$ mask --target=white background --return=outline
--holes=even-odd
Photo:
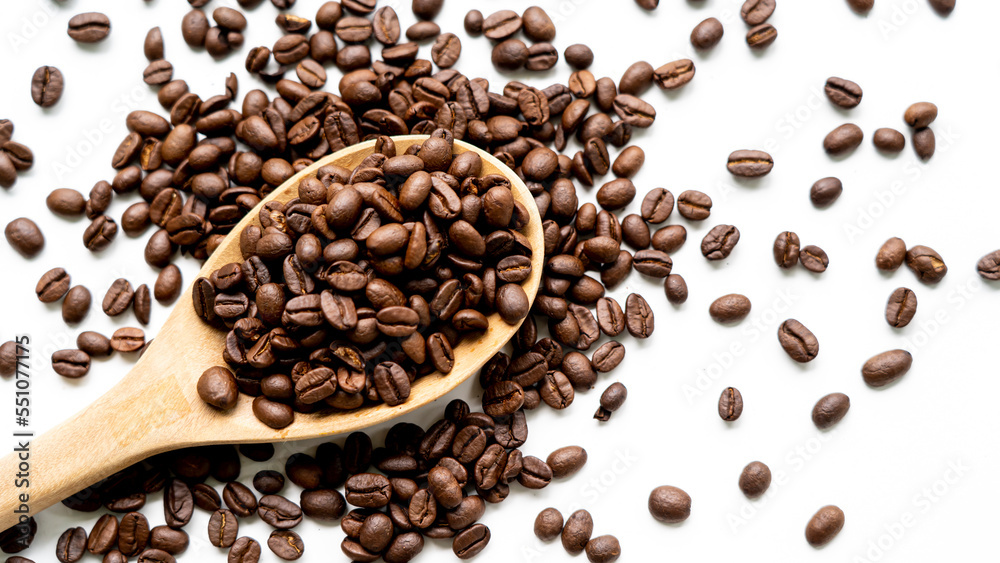
[[[633,137],[647,152],[646,166],[635,180],[641,194],[654,187],[703,190],[715,200],[711,218],[700,225],[671,217],[689,229],[688,243],[674,255],[675,268],[689,283],[691,299],[677,309],[666,302],[660,283],[634,274],[613,295],[643,292],[656,312],[655,337],[640,344],[627,337],[628,355],[621,367],[561,413],[542,408],[528,416],[531,433],[524,452],[543,458],[556,447],[579,443],[591,456],[582,473],[536,493],[514,486],[510,498],[483,518],[495,538],[479,560],[570,561],[558,542],[544,545],[530,533],[535,514],[551,505],[568,514],[580,506],[594,513],[595,534],[615,534],[623,543],[623,560],[748,561],[926,561],[982,559],[997,529],[996,363],[997,286],[979,281],[974,268],[979,256],[999,246],[995,179],[997,60],[994,36],[1000,3],[962,1],[950,18],[941,18],[922,0],[880,0],[867,18],[852,14],[843,0],[781,1],[771,21],[779,31],[777,42],[763,53],[746,48],[739,0],[667,1],[648,14],[629,1],[565,0],[542,4],[558,23],[557,48],[584,41],[597,52],[593,73],[617,79],[628,65],[641,58],[656,66],[681,57],[694,58],[698,76],[679,92],[648,91],[644,96],[659,112],[654,127]],[[72,187],[86,194],[95,181],[113,177],[109,159],[125,132],[124,116],[133,109],[159,110],[154,91],[141,82],[143,37],[150,26],[161,25],[174,72],[204,98],[224,91],[223,78],[235,70],[242,94],[262,85],[242,71],[248,49],[277,40],[276,11],[267,1],[251,13],[245,47],[220,62],[185,46],[179,23],[188,6],[179,0],[117,2],[34,0],[4,3],[0,32],[0,115],[16,122],[15,138],[35,150],[36,166],[0,195],[0,223],[25,215],[38,221],[48,240],[43,254],[27,261],[0,243],[0,340],[27,333],[33,341],[33,428],[42,432],[108,390],[132,365],[123,357],[95,361],[89,376],[75,382],[53,374],[47,359],[57,349],[71,347],[79,330],[111,331],[134,318],[107,319],[98,308],[105,289],[118,277],[152,285],[157,274],[142,261],[143,238],[119,237],[108,251],[92,256],[80,243],[86,221],[58,219],[45,209],[44,198],[55,187]],[[524,10],[530,1],[449,2],[437,22],[463,39],[462,71],[489,78],[495,91],[512,77],[543,86],[569,77],[565,62],[544,74],[500,76],[488,63],[489,41],[465,36],[461,23],[467,8]],[[951,268],[938,286],[924,286],[906,269],[883,276],[872,266],[876,250],[890,235],[937,249]],[[40,304],[31,293],[40,274],[59,265],[94,293],[95,307],[81,327],[65,327],[57,305]],[[783,229],[827,250],[832,262],[826,274],[779,270],[771,260],[771,241]],[[937,155],[925,166],[914,157],[902,113],[910,103],[926,100],[938,104]],[[897,346],[914,352],[914,367],[902,382],[882,391],[865,387],[858,370],[871,355]],[[680,486],[693,497],[692,517],[676,527],[656,523],[645,510],[648,492],[662,484]],[[781,350],[774,333],[785,318],[798,318],[818,336],[822,351],[812,364],[797,366]],[[27,555],[39,561],[51,560],[56,538],[66,526],[91,526],[96,515],[78,516],[59,506],[41,515],[38,539]],[[842,506],[848,522],[837,540],[821,551],[807,546],[802,533],[811,515],[826,503]],[[723,166],[730,151],[743,148],[769,150],[776,162],[773,173],[758,182],[734,182]],[[65,33],[68,17],[89,10],[105,10],[114,22],[110,39],[96,46],[76,45]],[[48,64],[63,70],[67,91],[58,106],[43,111],[29,100],[33,69]],[[737,224],[743,237],[729,260],[708,264],[697,248],[707,230],[719,223]],[[810,422],[811,407],[822,395],[838,391],[851,395],[852,410],[836,430],[820,433]],[[340,530],[308,520],[297,529],[307,541],[306,561],[339,560]],[[709,302],[730,291],[744,293],[754,302],[751,316],[735,328],[717,325],[706,314]],[[867,140],[852,156],[834,161],[820,148],[824,134],[848,120],[862,126]],[[883,319],[885,300],[900,285],[915,289],[920,307],[911,326],[892,330]],[[769,464],[776,478],[766,497],[747,502],[735,485],[742,466],[755,459]],[[865,89],[861,107],[843,112],[827,102],[821,88],[829,75],[853,79]],[[714,52],[693,54],[688,38],[691,28],[710,15],[723,21],[726,35]],[[602,389],[617,379],[628,385],[631,397],[607,425],[591,420]],[[205,542],[206,513],[198,512],[189,528],[193,543],[181,560],[225,561],[225,554]],[[840,176],[846,191],[830,209],[816,210],[807,199],[810,184],[824,176]],[[728,426],[716,414],[716,397],[727,385],[740,388],[747,403],[742,419]],[[869,142],[878,126],[906,131],[908,148],[896,157],[881,156]],[[471,381],[412,420],[427,425],[454,396],[478,405],[478,386]],[[0,435],[12,430],[12,380],[0,381]],[[279,468],[288,454],[315,447],[315,443],[284,444],[271,464],[244,463],[244,480],[263,467]],[[450,543],[429,541],[421,560],[449,560]],[[293,13],[312,18],[320,0],[300,0]],[[394,0],[404,29],[415,20],[406,1]],[[109,214],[117,218],[138,195],[116,197]],[[266,525],[244,522],[241,532],[265,540]],[[154,305],[150,336],[167,316],[167,308]],[[163,522],[158,500],[144,509],[154,526]],[[187,283],[199,265],[181,260]],[[594,190],[581,190],[581,200],[593,200]],[[330,68],[332,88],[341,74]],[[236,2],[215,0],[209,8]]]

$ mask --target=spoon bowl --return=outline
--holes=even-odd
[[[197,380],[207,368],[224,364],[222,356],[226,333],[203,322],[192,307],[192,284],[188,285],[166,322],[132,369],[117,385],[87,408],[30,442],[30,489],[15,488],[14,478],[22,461],[16,452],[0,459],[0,474],[10,476],[0,486],[0,531],[17,523],[19,514],[33,514],[116,472],[153,455],[180,448],[216,444],[234,444],[288,441],[330,436],[355,431],[393,419],[435,401],[469,378],[514,336],[520,325],[508,325],[495,313],[488,316],[489,326],[479,337],[462,341],[454,350],[455,364],[450,374],[431,373],[414,381],[409,398],[397,407],[381,404],[353,410],[310,414],[297,413],[293,424],[277,431],[260,422],[251,411],[252,397],[241,395],[237,406],[224,413],[205,404],[196,391]],[[260,202],[257,207],[244,217],[208,259],[198,275],[206,277],[225,264],[244,261],[239,246],[239,233],[250,224],[259,225],[258,210],[270,201],[285,202],[296,197],[299,183],[323,166],[334,164],[352,169],[374,151],[374,139],[336,152],[296,174]],[[477,152],[483,160],[483,174],[503,174],[510,182],[514,199],[524,205],[531,217],[523,232],[532,246],[532,274],[522,285],[531,303],[537,292],[543,268],[543,242],[541,222],[531,194],[516,174],[488,153],[456,139],[454,153]],[[429,138],[425,134],[393,137],[398,153]],[[20,501],[21,494],[29,494],[28,502]],[[27,512],[14,512],[24,503]]]

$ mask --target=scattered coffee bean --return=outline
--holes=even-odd
[[[841,531],[845,522],[845,516],[843,511],[838,507],[830,505],[818,510],[808,523],[806,528],[805,535],[808,543],[812,546],[818,548],[830,543]]]
[[[864,138],[863,131],[856,125],[851,123],[847,123],[836,128],[826,136],[823,143],[824,149],[829,155],[836,156],[842,155],[850,152],[860,146]]]
[[[77,336],[76,343],[78,348],[93,357],[105,357],[110,356],[113,351],[110,339],[97,332],[90,331],[86,331]]]
[[[832,427],[845,417],[850,407],[850,401],[848,396],[842,393],[832,393],[821,398],[814,407],[812,413],[812,419],[817,428],[823,430]]]
[[[34,73],[31,84],[31,93],[33,102],[41,107],[46,108],[54,106],[60,99],[62,95],[64,87],[64,79],[62,73],[58,68],[50,66],[44,66],[38,68]]]
[[[534,532],[537,537],[544,541],[551,541],[560,536],[563,529],[563,517],[557,509],[553,508],[546,508],[538,514],[535,520],[534,527]]]
[[[52,191],[46,199],[46,205],[53,213],[68,217],[77,217],[84,213],[86,206],[86,200],[82,194],[75,190],[67,188],[59,188]]]
[[[77,349],[70,350],[60,350],[53,353],[51,361],[53,371],[64,377],[71,378],[81,378],[89,372],[91,359],[87,353]]]
[[[129,281],[123,278],[119,278],[111,285],[104,298],[102,304],[103,311],[109,316],[119,316],[128,310],[132,305],[134,297],[134,292]]]
[[[777,30],[770,23],[764,23],[750,29],[746,36],[746,42],[751,49],[764,49],[771,45],[777,38]]]
[[[798,264],[800,255],[800,242],[797,234],[789,231],[784,231],[776,237],[773,247],[773,256],[776,263],[781,269],[789,269]]]
[[[39,300],[44,303],[52,303],[62,299],[65,294],[69,291],[71,283],[71,278],[63,268],[55,268],[43,274],[36,285],[35,292]]]
[[[706,235],[702,241],[701,246],[701,251],[704,257],[711,261],[727,259],[740,239],[740,232],[735,226],[722,224],[712,228]]]
[[[873,8],[875,0],[847,0],[848,4],[852,10],[859,14],[866,14]]]
[[[87,539],[87,532],[81,527],[67,529],[57,540],[56,552],[57,560],[61,563],[74,563],[80,561],[86,553]]]
[[[761,177],[767,175],[772,169],[774,165],[773,158],[766,152],[755,150],[739,150],[731,153],[728,159],[727,168],[731,174],[738,177],[749,178]]]
[[[593,62],[594,58],[594,54],[588,46],[581,44],[574,44],[566,48],[564,52],[564,58],[569,65],[575,69],[580,70],[589,68]]]
[[[776,7],[776,0],[746,0],[742,5],[740,13],[741,17],[747,25],[754,26],[759,25],[767,21],[773,13]]]
[[[81,322],[86,317],[89,312],[92,300],[90,291],[86,287],[77,285],[71,288],[66,295],[62,305],[62,315],[63,319],[66,323],[73,324]]]
[[[1000,250],[985,254],[977,263],[977,270],[980,276],[984,279],[993,281],[999,279],[1000,279]]]
[[[916,312],[917,304],[917,300],[914,292],[907,288],[897,288],[890,296],[887,303],[885,313],[885,318],[889,325],[895,328],[902,328],[906,326],[910,323]]]
[[[772,476],[769,467],[765,464],[758,461],[754,461],[747,465],[743,470],[739,479],[739,487],[745,496],[751,499],[756,499],[763,495],[768,489],[771,483]]]
[[[828,177],[819,180],[814,183],[810,191],[810,199],[814,206],[822,208],[833,204],[839,198],[843,191],[843,187],[842,183],[838,178],[832,177]]]
[[[267,542],[268,546],[275,555],[284,560],[289,561],[298,559],[303,555],[305,546],[300,536],[292,530],[274,530],[270,535]]]
[[[734,422],[741,416],[743,408],[743,399],[741,394],[736,388],[728,387],[721,393],[718,405],[718,411],[721,418],[727,422]]]
[[[931,6],[940,16],[948,16],[955,8],[956,4],[956,0],[928,0]]]
[[[800,250],[800,260],[803,266],[808,270],[815,273],[820,273],[825,272],[829,264],[829,259],[826,253],[820,247],[813,245],[807,245]]]
[[[864,380],[869,386],[878,388],[886,386],[902,378],[909,370],[912,364],[912,357],[910,353],[904,350],[897,349],[881,353],[869,359],[862,368],[862,375]]]
[[[621,554],[621,548],[620,543],[616,537],[611,535],[603,535],[591,539],[586,545],[585,550],[588,560],[592,563],[610,563],[618,560]]]
[[[656,69],[653,74],[653,79],[659,87],[665,90],[674,90],[679,88],[690,82],[694,77],[696,69],[694,63],[689,59],[680,59],[666,64]]]
[[[567,446],[556,450],[551,453],[546,460],[546,462],[552,470],[553,478],[562,479],[570,476],[576,473],[583,468],[587,461],[587,452],[582,447],[576,446]]]
[[[685,303],[688,297],[688,290],[686,282],[683,277],[677,274],[671,274],[666,278],[664,286],[667,299],[673,305],[677,306]]]
[[[781,324],[778,330],[778,340],[785,352],[796,362],[805,363],[812,361],[818,355],[819,347],[818,340],[812,332],[798,321],[794,319],[788,319]]]
[[[74,40],[80,43],[96,43],[102,41],[109,35],[111,28],[110,21],[107,16],[101,13],[92,12],[90,13],[82,13],[74,16],[69,20],[68,29],[68,35]]]
[[[824,90],[829,100],[836,105],[842,108],[850,109],[858,106],[862,100],[863,92],[860,86],[852,81],[836,77],[830,77],[825,84]]]
[[[751,303],[749,299],[743,295],[739,294],[728,294],[717,299],[710,305],[709,310],[710,316],[717,322],[723,324],[732,324],[740,322],[749,315],[751,308]]]
[[[887,153],[900,153],[905,147],[906,142],[903,134],[896,130],[891,128],[878,128],[873,135],[873,143],[878,150]]]
[[[895,271],[903,264],[906,258],[906,246],[904,241],[896,236],[887,240],[880,248],[875,259],[876,265],[879,270],[886,271]]]
[[[920,102],[910,105],[904,113],[904,121],[911,127],[915,129],[919,129],[927,127],[935,120],[938,114],[938,109],[935,104],[928,102]]]
[[[627,390],[625,386],[619,382],[615,382],[602,393],[599,410],[595,413],[594,418],[600,421],[605,422],[609,420],[612,413],[617,411],[624,403],[627,397]]]
[[[221,410],[229,410],[237,404],[239,391],[234,373],[223,367],[212,367],[205,371],[199,379],[197,389],[200,397],[208,404]]]
[[[938,283],[946,276],[948,269],[942,257],[935,251],[929,247],[917,245],[909,249],[905,255],[905,260],[906,264],[923,283],[930,284]]]
[[[690,516],[691,506],[691,497],[684,491],[674,486],[661,486],[654,489],[649,496],[648,508],[653,517],[659,521],[672,524],[683,522]]]
[[[712,17],[703,21],[696,26],[691,33],[690,40],[692,44],[696,49],[707,50],[716,46],[722,39],[724,32],[722,24],[717,18]]]
[[[564,548],[569,554],[578,554],[584,551],[587,544],[591,539],[593,531],[593,520],[591,514],[587,511],[582,509],[574,512],[568,517],[561,533],[561,541]]]
[[[115,331],[111,338],[111,345],[112,349],[120,353],[128,353],[137,352],[144,348],[146,343],[144,333],[141,329],[129,327],[124,327]]]
[[[936,148],[936,139],[934,133],[928,126],[914,131],[912,140],[915,152],[921,160],[927,161],[934,155]]]
[[[36,223],[29,219],[25,218],[18,218],[10,222],[5,228],[5,237],[8,243],[23,256],[30,259],[40,253],[46,243],[43,235]]]
[[[135,292],[132,304],[136,318],[142,325],[148,325],[150,320],[151,308],[150,292],[147,285],[143,284],[138,287]]]
[[[170,264],[161,271],[156,280],[153,293],[155,298],[158,302],[166,304],[171,302],[178,297],[182,288],[182,279],[180,270],[176,265]]]
[[[654,328],[654,315],[652,310],[644,298],[634,293],[627,296],[625,313],[626,327],[631,335],[636,338],[645,339],[652,335]]]
[[[17,370],[19,353],[17,344],[13,341],[5,341],[0,347],[0,376],[7,377],[15,374]]]
[[[701,192],[693,190],[687,190],[679,195],[677,199],[677,204],[678,212],[686,219],[697,221],[707,219],[710,215],[712,204],[711,198],[707,195]]]

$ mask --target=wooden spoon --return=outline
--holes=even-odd
[[[21,460],[15,452],[0,461],[0,531],[18,522],[20,505],[27,505],[28,514],[35,514],[112,474],[152,455],[179,448],[216,444],[272,442],[316,438],[354,431],[387,421],[431,403],[465,381],[514,336],[519,326],[508,325],[495,313],[489,317],[489,328],[477,339],[465,341],[455,348],[455,365],[450,375],[431,374],[416,380],[406,403],[393,407],[383,404],[346,412],[322,414],[297,414],[293,425],[276,431],[258,421],[252,412],[250,397],[241,396],[238,406],[225,414],[205,404],[197,394],[196,383],[204,370],[221,364],[226,333],[204,323],[193,311],[190,285],[157,335],[133,368],[114,388],[80,412],[30,443],[30,488],[14,487]],[[374,151],[374,141],[365,142],[330,155],[292,177],[266,198],[238,224],[206,262],[199,275],[206,276],[227,263],[242,261],[238,235],[247,225],[258,224],[259,206],[273,200],[284,202],[296,197],[299,183],[325,165],[335,164],[352,169]],[[524,231],[532,246],[532,275],[523,285],[530,301],[536,296],[543,267],[543,240],[541,222],[532,196],[517,175],[489,154],[463,142],[455,141],[455,153],[474,151],[483,158],[483,174],[498,173],[509,178],[515,199],[524,205],[531,217]],[[428,138],[425,134],[393,137],[399,153]],[[29,495],[26,503],[20,495]]]

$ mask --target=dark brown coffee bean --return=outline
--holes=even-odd
[[[461,53],[461,42],[458,37],[450,33],[445,33],[438,36],[436,41],[432,48],[432,59],[437,66],[441,68],[449,68],[457,62]]]
[[[779,342],[787,354],[795,361],[801,363],[806,363],[813,360],[818,355],[819,347],[818,340],[812,332],[798,321],[793,319],[788,319],[781,324],[778,330],[778,336]]]
[[[626,320],[621,308],[617,301],[609,297],[605,297],[598,300],[597,305],[597,318],[600,329],[608,336],[615,337],[622,333],[625,329]]]
[[[639,273],[653,277],[664,278],[670,274],[673,264],[672,260],[669,255],[658,250],[650,249],[644,249],[636,252],[634,256],[633,266]]]
[[[814,407],[812,413],[812,419],[817,428],[823,430],[833,426],[843,419],[846,415],[850,407],[850,401],[848,396],[842,393],[832,393],[821,398]]]
[[[567,63],[572,67],[577,70],[587,69],[593,62],[594,58],[594,54],[588,46],[581,44],[572,44],[564,50],[564,57]]]
[[[92,222],[84,231],[83,240],[85,246],[92,252],[98,252],[107,248],[114,239],[117,234],[118,228],[116,223],[111,217],[105,216],[97,216]]]
[[[885,315],[886,320],[889,325],[895,328],[903,328],[909,324],[916,312],[917,304],[917,300],[914,292],[906,288],[897,288],[890,296],[886,306]]]
[[[164,515],[167,525],[173,528],[178,529],[188,524],[193,514],[194,504],[194,499],[190,489],[183,481],[176,479],[170,482],[165,488],[164,499]]]
[[[88,331],[82,333],[78,336],[76,341],[77,347],[92,357],[104,357],[108,356],[112,353],[112,349],[110,345],[110,340],[106,337],[96,332]]]
[[[667,220],[670,216],[674,207],[674,198],[670,191],[663,188],[656,188],[647,193],[642,202],[641,215],[643,219],[652,224],[659,224]],[[689,203],[698,198],[688,199]]]
[[[818,510],[815,515],[811,518],[806,528],[805,535],[808,543],[812,546],[818,548],[830,543],[839,533],[843,528],[845,521],[845,516],[843,511],[838,507],[832,505],[828,505]]]
[[[60,563],[74,563],[81,560],[86,552],[87,540],[87,532],[81,527],[67,529],[59,538],[57,542],[56,551],[57,558]]]
[[[839,179],[831,177],[821,179],[814,183],[810,191],[810,198],[814,206],[819,207],[827,207],[836,201],[840,196],[843,191],[843,185]]]
[[[49,66],[42,66],[37,69],[32,77],[31,88],[32,101],[41,107],[46,108],[54,106],[60,100],[64,87],[64,81],[62,73],[58,68]]]
[[[808,270],[815,273],[820,273],[825,272],[829,264],[829,259],[826,253],[820,247],[813,245],[807,245],[800,250],[800,260],[803,266]]]
[[[271,551],[281,559],[290,561],[299,559],[303,555],[305,546],[300,536],[292,530],[273,530],[268,539],[267,544]]]
[[[848,80],[836,77],[830,77],[825,84],[824,90],[829,100],[836,105],[842,108],[848,109],[856,107],[860,104],[863,94],[861,87],[857,84]]]
[[[131,307],[134,296],[134,292],[130,283],[125,278],[119,278],[114,282],[107,292],[102,303],[102,310],[109,316],[117,316],[122,314]]]
[[[143,79],[146,84],[157,86],[163,85],[171,81],[173,77],[173,68],[172,64],[165,60],[161,59],[150,63],[143,72]]]
[[[752,49],[764,49],[771,45],[777,38],[777,31],[774,26],[768,23],[764,23],[750,29],[746,36],[747,45]]]
[[[576,446],[567,446],[553,451],[546,460],[546,462],[552,470],[553,478],[559,479],[568,477],[578,472],[586,464],[587,458],[587,453],[582,447]]]
[[[577,554],[583,552],[587,544],[591,540],[593,529],[593,519],[589,512],[581,509],[574,512],[567,519],[561,533],[561,541],[564,549],[571,554]]]
[[[707,233],[701,244],[701,249],[703,256],[709,260],[723,260],[729,256],[739,241],[740,237],[740,232],[735,226],[729,225],[718,225]]]
[[[391,498],[391,484],[387,478],[381,475],[369,473],[360,473],[350,477],[346,482],[347,500],[351,504],[364,508],[380,508],[386,506]]]
[[[319,489],[310,491],[303,491],[300,497],[300,503],[304,514],[311,518],[328,521],[337,520],[343,515],[345,508],[345,502],[343,497],[338,491],[331,489]]]
[[[927,284],[939,283],[947,273],[948,269],[942,257],[935,251],[929,247],[917,245],[911,248],[906,252],[905,259],[907,265],[921,281]]]
[[[664,285],[665,293],[668,300],[671,304],[676,306],[685,303],[688,297],[688,290],[686,282],[683,277],[677,274],[671,274],[666,279]]]
[[[786,231],[779,234],[776,238],[773,247],[773,256],[775,261],[779,268],[788,269],[793,267],[799,262],[800,252],[800,242],[797,234],[789,231]]]
[[[562,532],[564,523],[562,514],[555,508],[546,508],[537,515],[534,524],[534,532],[537,537],[543,541],[551,541],[560,536]]]
[[[236,516],[230,511],[225,509],[221,509],[214,512],[211,517],[208,526],[208,534],[210,542],[216,547],[230,547],[234,544],[238,534],[239,525]]]
[[[238,390],[236,378],[231,371],[223,367],[212,367],[205,371],[199,379],[197,389],[200,397],[207,403],[221,410],[229,410],[237,404],[238,398]]]
[[[82,194],[75,190],[67,188],[59,188],[52,191],[46,199],[46,206],[54,213],[69,217],[75,217],[84,213],[85,209],[86,201]]]
[[[510,10],[500,10],[485,18],[482,24],[482,32],[488,38],[495,41],[501,41],[508,38],[518,32],[522,27],[522,19],[517,13]]]
[[[880,248],[876,256],[875,262],[878,269],[884,271],[894,271],[902,265],[906,258],[906,246],[904,241],[896,236],[887,240]]]
[[[771,472],[767,465],[758,461],[754,461],[747,465],[743,470],[739,478],[739,487],[745,496],[751,499],[759,498],[766,492],[771,483]]]
[[[740,15],[747,25],[754,26],[759,25],[767,21],[774,12],[776,5],[775,0],[746,0],[741,8]]]
[[[722,24],[718,19],[713,17],[705,20],[698,24],[692,31],[690,36],[690,40],[693,46],[697,49],[706,50],[711,49],[717,45],[722,39],[724,32]]]
[[[136,289],[132,303],[133,309],[137,320],[144,325],[148,325],[150,320],[151,306],[150,292],[147,285],[143,284]]]
[[[939,110],[935,104],[928,102],[918,102],[908,107],[904,114],[904,121],[911,127],[915,129],[920,129],[929,126],[936,118]]]
[[[111,338],[111,345],[114,350],[121,353],[130,353],[140,351],[146,344],[144,332],[141,329],[129,327],[125,327],[119,329],[114,332]]]
[[[687,190],[679,195],[677,199],[677,204],[678,212],[686,219],[698,221],[706,219],[710,216],[712,201],[710,197],[701,192],[693,190]]]
[[[258,563],[261,553],[261,549],[260,545],[257,541],[247,537],[241,537],[236,540],[230,549],[228,555],[228,563]]]
[[[470,559],[481,553],[487,546],[491,538],[491,533],[488,527],[480,523],[477,523],[465,528],[454,537],[452,550],[459,559]],[[468,497],[471,498],[479,498],[477,497]]]
[[[79,323],[88,315],[91,304],[91,295],[88,289],[83,286],[74,286],[68,292],[62,304],[62,316],[64,321],[70,324]]]
[[[624,403],[627,397],[627,391],[624,385],[619,382],[616,382],[609,386],[603,393],[600,400],[600,407],[593,417],[600,421],[605,422],[609,420],[612,413],[617,411]]]
[[[873,143],[877,149],[883,152],[895,154],[901,152],[905,147],[906,143],[904,135],[897,130],[890,128],[881,128],[876,130],[873,136]]]
[[[908,351],[896,349],[881,353],[869,359],[862,368],[862,377],[869,386],[879,388],[890,384],[902,378],[909,370],[912,364],[912,356]]]
[[[625,354],[625,347],[618,342],[612,341],[603,344],[593,353],[592,364],[595,371],[602,372],[607,372],[611,371],[619,365],[624,358]]]
[[[68,35],[74,40],[80,43],[96,43],[102,41],[109,35],[111,28],[110,21],[107,16],[101,13],[92,12],[78,14],[74,16],[69,20],[68,29]]]
[[[651,239],[651,246],[657,250],[671,254],[678,250],[686,240],[686,229],[680,225],[670,225],[657,230],[653,235]]]
[[[148,542],[150,530],[147,519],[141,513],[135,512],[131,512],[123,516],[119,525],[118,550],[127,557],[135,557],[145,549]]]
[[[39,300],[44,303],[52,303],[62,299],[65,294],[69,291],[71,283],[71,278],[63,268],[55,268],[43,274],[36,285],[35,292]]]
[[[61,376],[74,379],[85,376],[89,371],[90,365],[90,356],[81,350],[59,350],[52,354],[51,364],[54,371]]]
[[[766,152],[754,150],[739,150],[731,153],[728,159],[727,168],[731,174],[738,177],[749,178],[754,178],[767,175],[772,169],[774,165],[773,158]]]
[[[851,152],[861,144],[864,138],[863,131],[856,125],[851,123],[847,123],[836,128],[826,136],[823,143],[824,149],[828,154],[835,156],[842,155]]]
[[[281,496],[273,494],[263,495],[258,504],[257,512],[261,519],[274,528],[283,529],[289,529],[294,527],[301,523],[303,512],[299,506],[285,498]]]
[[[627,297],[625,314],[626,320],[626,327],[632,336],[641,339],[647,338],[652,335],[654,328],[654,317],[653,312],[644,298],[637,294],[633,293]]]
[[[621,93],[613,100],[613,109],[620,119],[632,127],[645,128],[650,127],[655,120],[656,112],[653,106],[633,95],[625,93]]]
[[[165,552],[172,555],[176,555],[186,550],[190,541],[187,533],[182,530],[177,530],[164,526],[158,526],[151,529],[149,545],[154,549]]]
[[[922,160],[928,160],[934,155],[936,148],[936,139],[932,129],[924,127],[913,132],[913,143],[914,149],[918,157]]]
[[[726,422],[732,422],[736,420],[741,416],[743,409],[743,399],[741,394],[736,388],[728,387],[721,393],[718,405],[719,416]]]
[[[717,322],[724,324],[736,323],[741,321],[749,315],[751,308],[751,303],[749,299],[740,294],[729,294],[716,299],[709,307],[710,316]]]
[[[977,263],[977,271],[982,278],[988,280],[995,280],[1000,279],[1000,251],[994,251],[983,256]]]
[[[10,222],[5,228],[5,237],[9,245],[16,250],[24,257],[29,258],[36,256],[43,249],[45,242],[44,236],[36,223],[29,219],[25,218],[18,218]]]
[[[164,304],[169,303],[176,299],[179,295],[183,285],[180,270],[176,265],[171,264],[166,267],[160,272],[154,285],[153,295],[157,301]]]

